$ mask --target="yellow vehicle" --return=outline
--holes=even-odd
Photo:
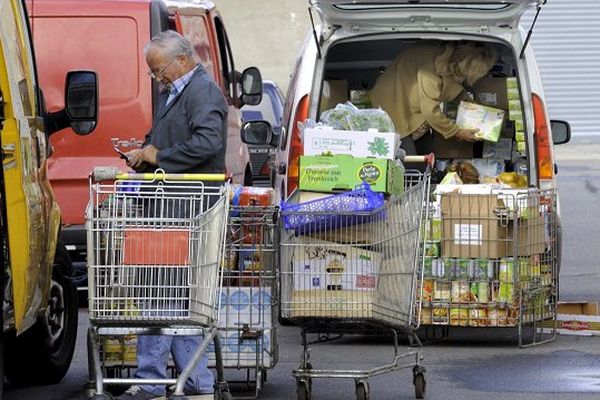
[[[60,381],[68,370],[74,352],[77,330],[77,300],[76,289],[72,281],[72,265],[66,249],[57,241],[60,225],[60,213],[47,177],[47,160],[52,150],[48,145],[48,136],[69,126],[78,134],[88,134],[95,128],[97,120],[97,77],[94,71],[70,71],[66,77],[64,109],[47,112],[38,81],[25,6],[23,0],[0,0],[0,143],[2,162],[0,173],[0,221],[2,256],[1,283],[3,306],[4,373],[11,384],[31,384],[54,383]]]

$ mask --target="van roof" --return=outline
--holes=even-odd
[[[29,0],[26,2],[35,4],[40,3],[77,3],[78,7],[87,5],[92,6],[96,4],[118,3],[123,4],[131,3],[134,4],[148,4],[157,0],[84,0],[86,1],[78,0]],[[194,9],[211,10],[215,8],[215,4],[209,0],[161,0],[168,8],[175,8],[184,9],[182,8]]]

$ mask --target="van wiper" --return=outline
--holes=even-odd
[[[524,55],[525,50],[531,38],[533,31],[533,29],[537,21],[542,5],[544,5],[548,2],[545,0],[542,4],[538,4],[534,18],[530,28],[528,32],[520,54],[519,59],[522,59]]]

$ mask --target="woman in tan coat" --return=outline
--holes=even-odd
[[[477,141],[474,135],[477,130],[461,129],[441,111],[440,104],[465,94],[463,84],[471,85],[490,71],[497,58],[496,50],[488,44],[476,42],[445,42],[429,41],[413,45],[402,51],[378,79],[370,94],[372,106],[379,106],[389,114],[395,124],[396,130],[402,137],[404,143],[419,139],[432,128],[446,139],[455,138],[460,141]],[[409,148],[403,147],[410,152]]]

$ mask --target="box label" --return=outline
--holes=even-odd
[[[365,181],[370,184],[376,183],[382,176],[382,172],[379,166],[372,164],[364,164],[358,171],[358,177],[361,181]]]
[[[478,224],[454,224],[454,245],[471,245],[482,246],[482,225]]]

